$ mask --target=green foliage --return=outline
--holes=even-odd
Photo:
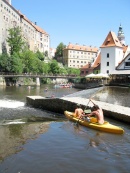
[[[2,72],[6,72],[17,73],[22,73],[23,69],[23,65],[21,60],[17,54],[16,53],[13,55],[9,56],[8,54],[4,54],[0,55],[0,68]]]
[[[46,63],[42,63],[42,70],[43,74],[47,74],[51,71],[50,66],[50,65]]]
[[[67,70],[64,68],[60,68],[59,72],[60,70],[60,74],[64,75],[68,75]]]
[[[41,61],[36,57],[36,54],[29,50],[26,51],[21,54],[21,58],[24,65],[23,68],[23,72],[26,73],[37,73],[38,71],[38,67]]]
[[[45,57],[44,58],[45,55],[38,50],[36,53],[36,56],[39,60],[44,61]]]
[[[0,70],[3,72],[11,72],[11,62],[10,58],[8,54],[4,54],[0,55]]]
[[[52,60],[50,64],[49,62],[50,68],[50,72],[53,74],[59,74],[60,72],[60,68],[57,61],[56,60]]]
[[[66,70],[69,75],[73,75],[71,74],[75,75],[80,76],[80,70],[75,68],[66,67]]]
[[[63,57],[63,49],[67,46],[65,45],[61,42],[57,47],[56,49],[55,58],[57,59],[59,57]]]
[[[14,53],[14,54],[10,56],[11,64],[11,72],[20,74],[21,73],[23,72],[23,65],[22,61],[18,55],[19,54]]]
[[[19,53],[22,49],[25,44],[25,43],[22,38],[21,31],[20,27],[16,27],[12,28],[8,30],[9,34],[8,38],[7,36],[7,41],[10,48],[10,55],[13,55],[15,53]]]

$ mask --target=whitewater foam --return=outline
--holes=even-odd
[[[0,107],[5,108],[14,108],[23,107],[25,104],[26,103],[14,100],[0,100]]]
[[[24,124],[25,122],[21,120],[23,119],[17,119],[15,120],[5,120],[1,122],[0,121],[0,125],[6,125],[19,124]]]

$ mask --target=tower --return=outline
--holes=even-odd
[[[111,74],[115,69],[121,60],[122,60],[123,56],[123,47],[121,43],[114,32],[110,31],[105,40],[100,48],[101,48],[101,73],[106,73]]]
[[[122,26],[120,25],[122,24],[120,24],[118,32],[118,38],[122,45],[125,45],[125,38]]]

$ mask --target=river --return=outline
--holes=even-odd
[[[54,113],[32,108],[26,106],[26,96],[33,95],[38,95],[46,97],[50,97],[53,93],[56,97],[60,97],[70,94],[88,98],[92,95],[95,100],[99,100],[111,103],[117,105],[117,104],[130,107],[130,92],[129,88],[115,87],[105,87],[86,90],[81,91],[74,88],[65,89],[56,89],[51,85],[44,85],[40,87],[31,87],[30,89],[25,86],[17,87],[6,87],[0,86],[0,173],[47,173],[45,172],[54,173],[73,173],[71,172],[80,173],[88,172],[95,173],[101,172],[110,173],[126,173],[130,172],[130,166],[129,162],[130,158],[130,129],[129,125],[118,121],[106,118],[105,119],[111,123],[122,127],[126,132],[122,135],[118,135],[101,132],[80,126],[78,127],[73,123],[65,119],[57,121],[40,122],[30,123],[24,123],[21,119],[22,117],[33,116],[53,116]],[[48,87],[48,92],[44,91],[46,87]]]

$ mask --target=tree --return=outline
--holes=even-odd
[[[57,61],[56,60],[52,60],[50,64],[49,62],[50,68],[50,72],[54,74],[59,74],[60,72],[60,68]]]
[[[15,27],[13,28],[12,28],[8,30],[9,34],[8,38],[7,36],[7,41],[10,48],[10,55],[13,55],[15,53],[19,53],[22,49],[25,44],[25,42],[23,41],[20,27]]]
[[[45,55],[38,50],[35,54],[36,54],[36,56],[39,60],[44,61],[45,56],[44,58]]]
[[[15,73],[19,73],[18,74],[23,72],[23,65],[22,61],[17,53],[14,53],[14,54],[10,56],[11,64],[11,72]]]
[[[80,70],[79,69],[66,67],[66,69],[69,75],[78,75],[79,77],[80,73]]]
[[[42,70],[44,74],[48,74],[51,70],[50,69],[50,64],[44,63],[43,61],[42,66]]]
[[[3,54],[1,55],[0,56],[0,70],[3,72],[10,72],[11,70],[11,62],[10,58],[8,54]]]
[[[23,69],[23,65],[21,60],[17,54],[15,52],[13,55],[9,56],[8,54],[4,54],[0,55],[0,68],[2,72],[8,72],[12,73],[10,72],[17,73],[22,73]]]
[[[65,45],[61,42],[57,47],[56,49],[55,58],[56,59],[63,57],[63,49],[67,46]]]
[[[33,51],[27,50],[20,55],[24,66],[23,68],[23,72],[26,73],[28,73],[33,72],[33,68],[34,62],[33,61],[35,57],[35,53],[31,52]]]

